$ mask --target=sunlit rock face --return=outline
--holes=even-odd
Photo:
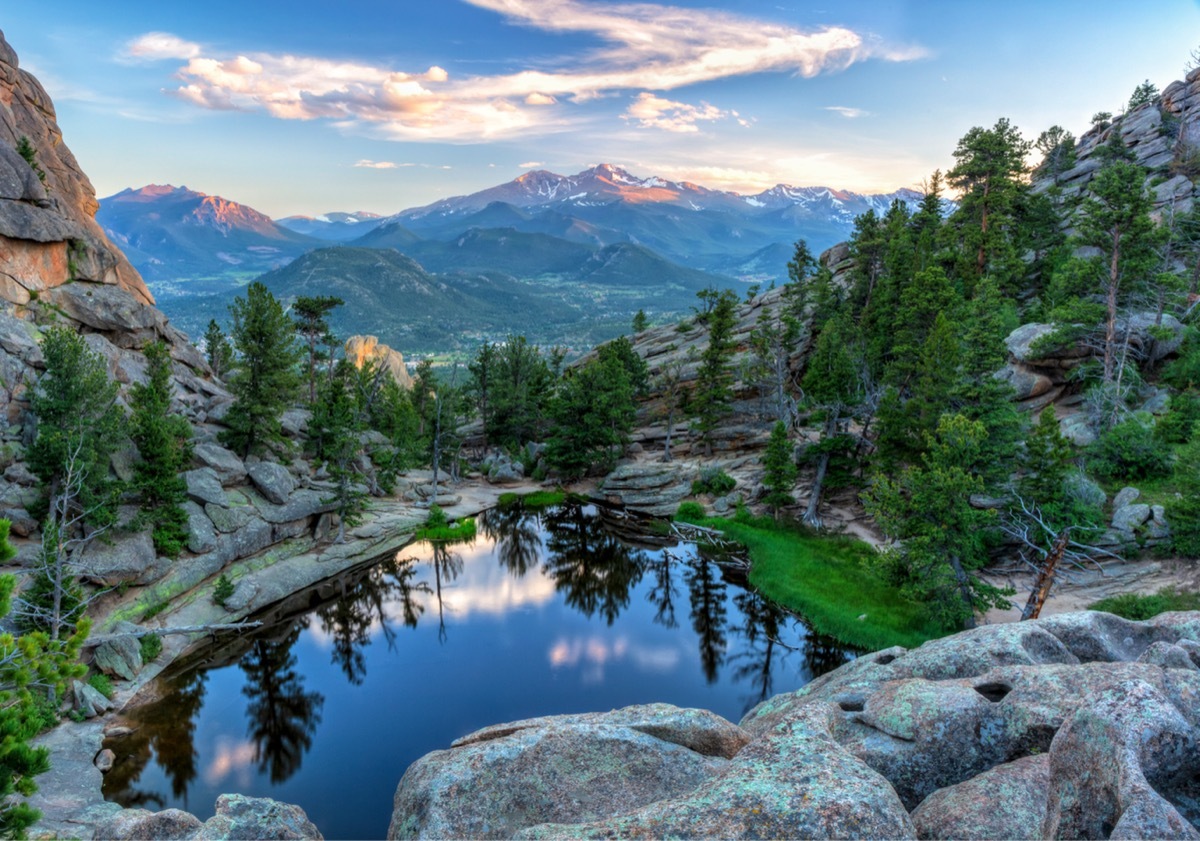
[[[388,346],[379,342],[376,336],[356,336],[347,339],[344,349],[346,356],[358,369],[369,362],[378,364],[391,375],[401,387],[408,389],[412,387],[413,381],[407,370],[402,354]]]
[[[889,838],[1128,837],[1200,838],[1200,612],[1166,614],[1147,622],[1131,622],[1103,613],[1083,612],[1016,624],[989,626],[927,643],[912,652],[899,647],[860,657],[790,694],[776,696],[753,709],[737,727],[701,711],[654,705],[592,715],[550,717],[485,728],[413,763],[397,788],[389,838],[480,837],[561,838],[662,837],[885,837]]]
[[[37,79],[19,68],[17,55],[0,34],[0,296],[19,305],[28,301],[28,294],[78,279],[119,286],[143,304],[153,304],[153,298],[136,270],[109,241],[94,218],[98,205],[94,188],[63,141],[52,102]],[[35,170],[15,151],[24,137],[34,153]]]

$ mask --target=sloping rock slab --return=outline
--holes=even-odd
[[[729,760],[696,752],[679,742],[709,745],[715,732],[725,732],[714,740],[737,743],[737,727],[707,712],[680,710],[657,704],[655,710],[624,710],[613,713],[538,719],[485,730],[462,739],[455,748],[428,754],[409,768],[396,791],[389,838],[508,838],[521,829],[549,821],[572,823],[592,821],[692,791],[721,771]],[[670,740],[651,735],[640,728],[653,727],[657,717]],[[687,717],[696,719],[696,734],[688,735]]]

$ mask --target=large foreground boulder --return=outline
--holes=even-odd
[[[1200,837],[1200,613],[1170,613],[1147,622],[1131,622],[1105,613],[1085,612],[1015,624],[990,626],[931,642],[911,651],[899,647],[861,657],[791,693],[776,696],[753,709],[737,726],[704,712],[656,705],[593,715],[551,717],[486,728],[414,763],[397,787],[389,838],[503,837],[544,838],[684,837],[1055,838]]]

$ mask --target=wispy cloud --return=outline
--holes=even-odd
[[[539,161],[529,161],[518,164],[518,167],[524,169],[532,169],[539,168],[545,166],[545,162]]]
[[[126,60],[179,60],[185,62],[176,73],[182,83],[170,93],[206,109],[263,111],[279,119],[328,119],[344,129],[363,130],[391,139],[473,141],[560,128],[568,121],[564,107],[627,91],[641,92],[625,116],[641,125],[676,131],[696,131],[696,123],[732,115],[707,104],[695,105],[665,99],[649,91],[664,92],[703,82],[767,72],[785,72],[807,78],[869,59],[904,61],[925,55],[920,48],[891,48],[845,27],[828,27],[808,31],[767,21],[715,11],[644,3],[611,3],[576,0],[465,0],[475,6],[494,11],[512,23],[545,31],[587,33],[603,42],[599,48],[554,65],[532,66],[514,73],[453,78],[440,66],[413,73],[386,67],[287,54],[220,55],[170,33],[150,32],[126,45]]]
[[[414,166],[411,164],[398,164],[394,162],[386,161],[372,161],[367,159],[363,159],[356,162],[353,166],[357,168],[384,169],[394,169],[400,166]]]
[[[844,106],[827,106],[824,110],[832,111],[848,119],[854,119],[869,115],[869,112],[859,108]]]
[[[698,132],[697,121],[717,121],[734,115],[730,112],[724,111],[706,103],[696,106],[659,97],[647,92],[641,92],[623,115],[624,119],[636,121],[637,126],[647,128],[655,128],[673,132]]]

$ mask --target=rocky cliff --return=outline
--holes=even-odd
[[[414,762],[397,787],[389,838],[1165,838],[1200,838],[1200,613],[1178,613],[1135,624],[1104,613],[1078,613],[1011,625],[989,626],[907,650],[897,647],[861,657],[790,694],[778,695],[755,708],[737,726],[710,713],[655,704],[602,713],[541,718],[488,727]]]
[[[77,280],[112,285],[130,294],[138,303],[153,304],[153,298],[140,277],[121,252],[112,245],[94,219],[98,204],[92,185],[64,143],[51,100],[37,79],[19,68],[17,55],[0,34],[0,297],[19,306],[28,302],[32,294]],[[27,141],[36,169],[16,151],[23,138]]]

